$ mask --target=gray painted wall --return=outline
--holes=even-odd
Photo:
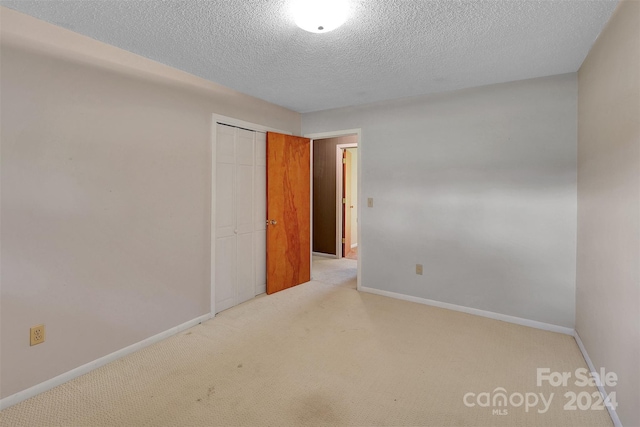
[[[576,329],[596,369],[603,368],[618,375],[619,381],[616,387],[608,388],[607,392],[615,392],[619,405],[617,412],[624,426],[640,426],[640,1],[624,1],[619,6],[607,26],[598,39],[579,71],[578,201],[578,228]]]
[[[361,257],[363,286],[569,327],[574,327],[575,304],[577,90],[576,73],[483,87],[444,94],[306,114],[301,117],[303,134],[357,128],[362,128],[361,154],[360,215],[361,232],[359,246]],[[424,276],[415,275],[415,263],[424,264]],[[365,199],[374,197],[374,208],[366,208]]]

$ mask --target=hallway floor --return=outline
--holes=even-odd
[[[358,258],[358,248],[357,246],[355,247],[350,249],[346,256],[344,257],[346,258],[354,260],[357,260]]]
[[[357,271],[357,261],[345,258],[339,259],[329,258],[314,256],[312,268],[312,280],[319,281],[327,284],[349,288],[356,289]]]

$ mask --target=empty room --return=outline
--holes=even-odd
[[[640,0],[430,0],[166,0],[0,0],[0,426],[613,426],[640,427]]]

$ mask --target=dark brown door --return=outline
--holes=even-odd
[[[310,225],[310,139],[268,132],[267,139],[267,295],[310,281],[311,263],[310,258],[311,250]]]

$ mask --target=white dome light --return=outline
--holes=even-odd
[[[300,28],[313,33],[324,33],[337,28],[345,22],[348,14],[348,6],[346,0],[295,0],[293,6],[292,10],[295,22]]]

